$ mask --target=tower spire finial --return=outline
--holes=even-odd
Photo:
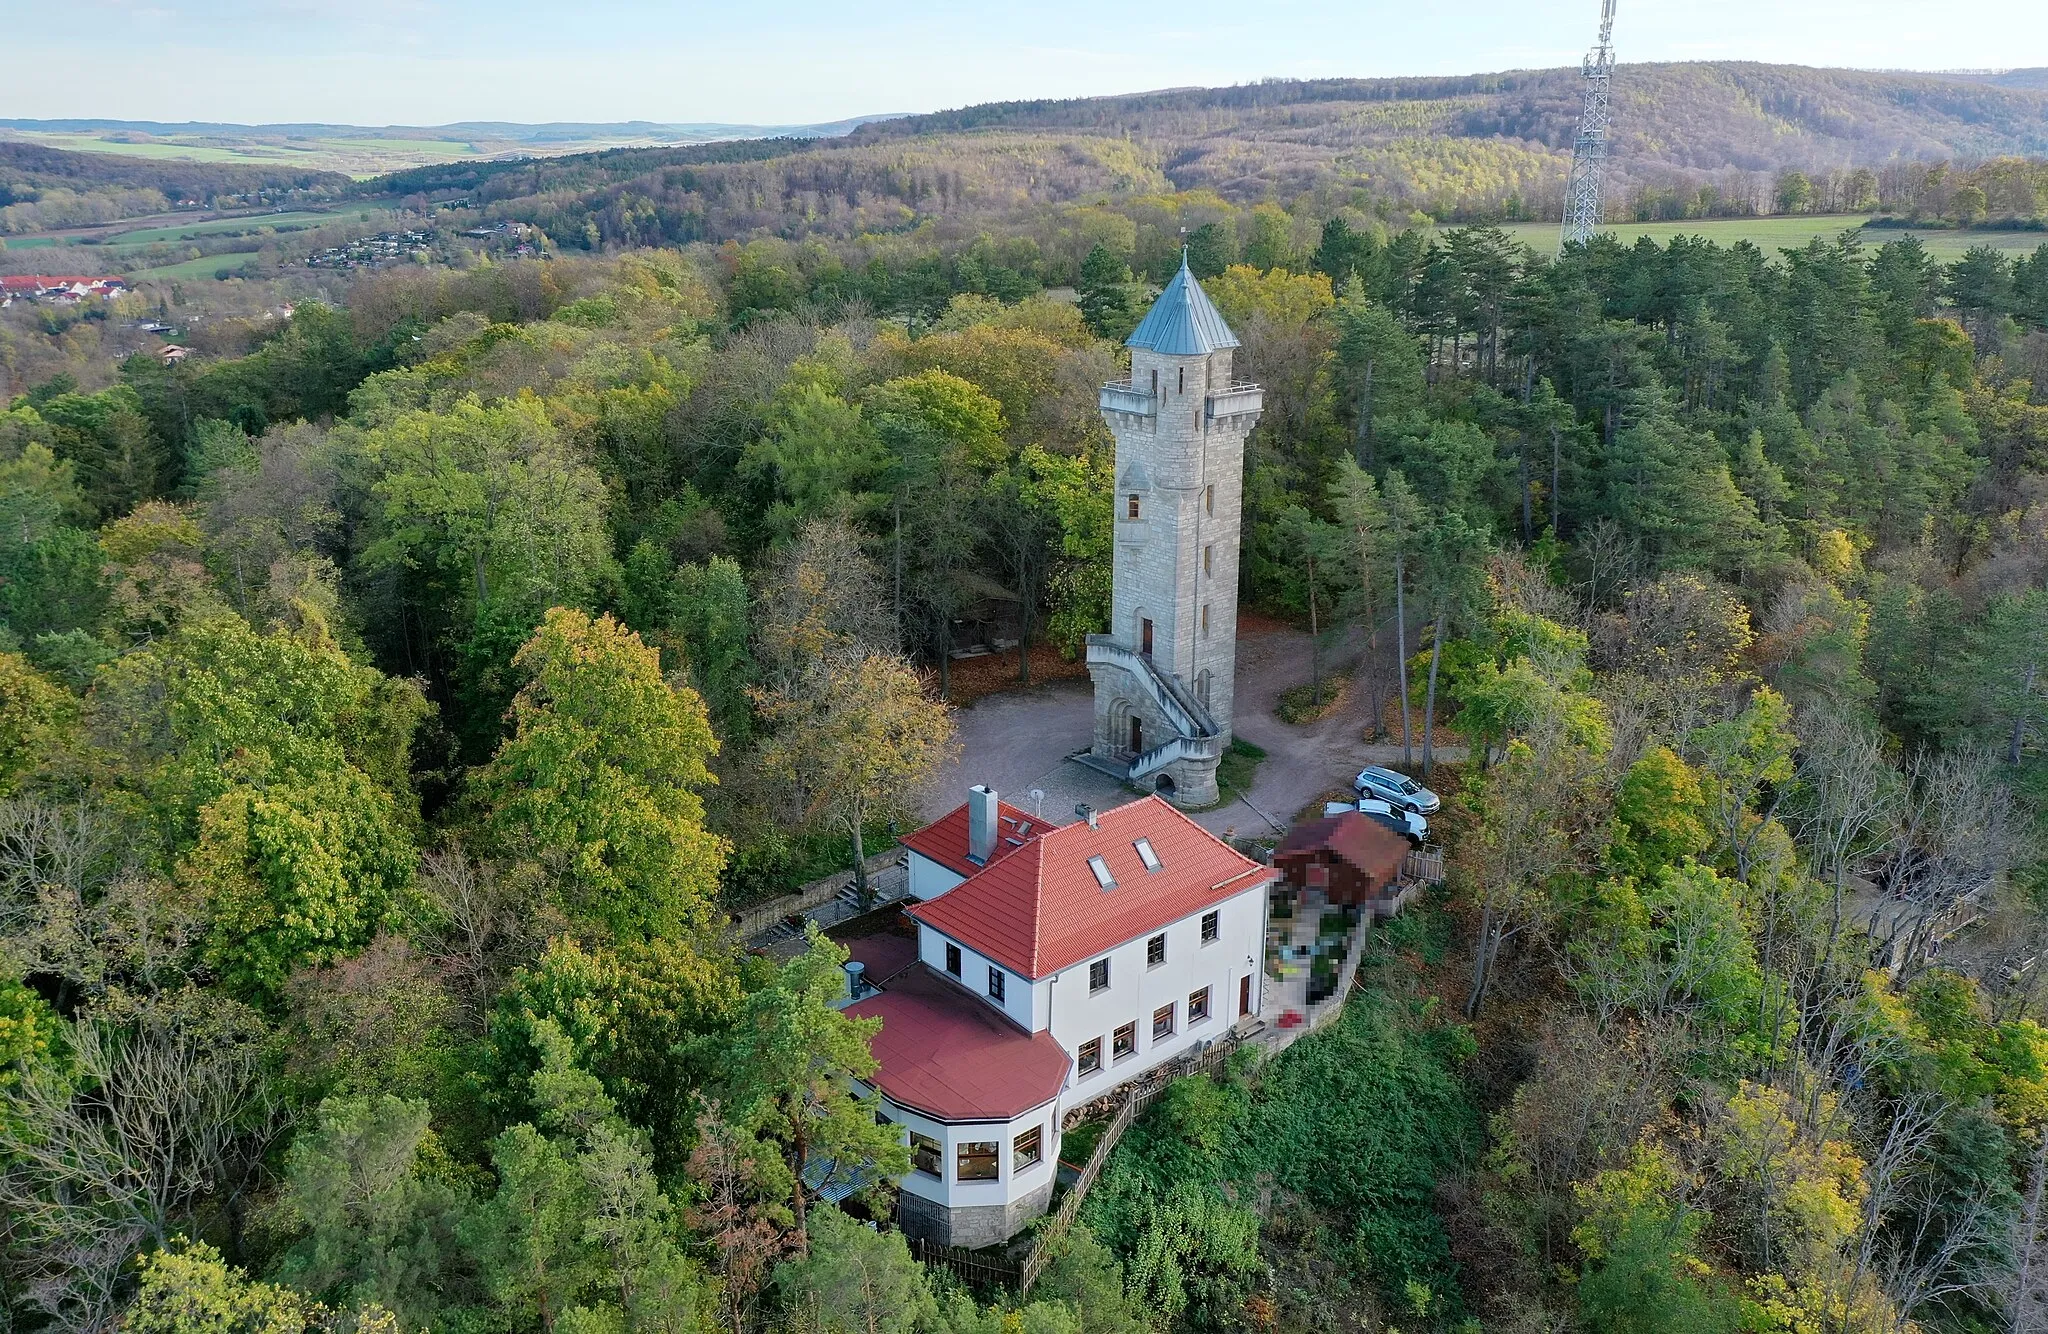
[[[1189,261],[1189,229],[1184,224],[1179,227],[1179,232],[1183,242],[1183,269],[1187,268]]]

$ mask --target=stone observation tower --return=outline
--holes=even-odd
[[[1130,338],[1131,379],[1102,387],[1099,407],[1116,440],[1114,589],[1109,633],[1088,637],[1087,661],[1095,692],[1093,741],[1086,763],[1142,788],[1155,790],[1184,806],[1204,806],[1218,800],[1217,765],[1231,738],[1244,442],[1263,409],[1261,389],[1232,381],[1232,359],[1239,342],[1189,270],[1185,262]]]

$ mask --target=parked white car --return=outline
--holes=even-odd
[[[1355,777],[1353,787],[1361,798],[1386,801],[1397,808],[1424,815],[1433,814],[1440,808],[1440,797],[1407,776],[1380,766],[1368,766]]]
[[[1362,798],[1353,803],[1339,802],[1326,803],[1324,813],[1325,819],[1355,810],[1419,845],[1426,839],[1428,824],[1424,817],[1411,811],[1395,808],[1388,802],[1367,798]]]

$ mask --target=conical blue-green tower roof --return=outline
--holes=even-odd
[[[1125,345],[1171,356],[1204,355],[1219,349],[1241,347],[1240,342],[1192,274],[1185,261]]]

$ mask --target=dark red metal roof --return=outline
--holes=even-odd
[[[1240,854],[1155,795],[1100,813],[1096,829],[1082,821],[1046,830],[1009,855],[998,858],[943,895],[906,909],[911,916],[1029,978],[1042,978],[1267,881],[1272,871]],[[1088,864],[1095,855],[1104,858],[1115,887],[1102,888]],[[1146,838],[1160,861],[1159,870],[1148,870],[1134,844]]]
[[[1069,1067],[1069,1056],[1047,1030],[1029,1035],[990,1006],[920,963],[894,976],[885,991],[852,1004],[845,1012],[858,1018],[881,1017],[883,1026],[870,1045],[879,1067],[871,1082],[897,1103],[948,1122],[1009,1120],[1058,1097]]]
[[[1370,876],[1374,886],[1383,886],[1400,877],[1410,850],[1406,839],[1354,809],[1334,816],[1298,824],[1275,849],[1275,863],[1284,866],[1292,860],[1326,850]]]
[[[940,819],[900,840],[903,845],[964,876],[971,876],[983,869],[983,865],[969,860],[969,818],[968,805],[964,803]],[[1054,822],[1041,820],[999,799],[996,846],[988,865],[999,862],[1048,829],[1055,827]]]

